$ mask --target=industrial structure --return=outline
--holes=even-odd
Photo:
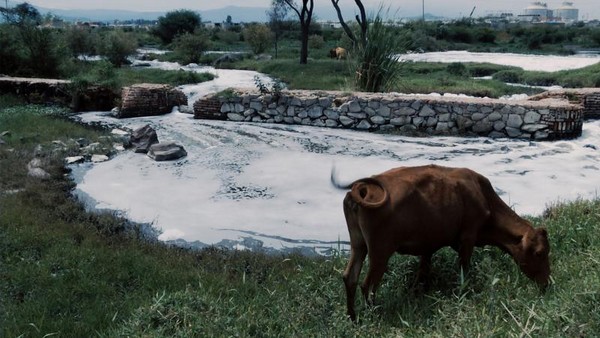
[[[520,19],[525,21],[540,22],[563,22],[567,23],[577,21],[579,18],[579,10],[575,8],[573,2],[563,2],[561,6],[555,9],[549,9],[547,3],[539,2],[533,2],[523,10],[523,14],[518,16]]]
[[[555,10],[554,12],[554,16],[562,19],[562,21],[569,22],[573,21],[577,21],[579,18],[579,9],[575,8],[572,2],[563,2],[562,6]]]

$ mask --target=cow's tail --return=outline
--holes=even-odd
[[[389,195],[383,184],[380,181],[373,177],[362,178],[351,183],[344,185],[337,182],[335,172],[335,167],[333,167],[331,173],[331,182],[333,186],[344,191],[350,189],[350,195],[355,202],[361,206],[367,208],[378,208],[385,204],[389,200]]]

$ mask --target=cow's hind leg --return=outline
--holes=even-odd
[[[388,261],[393,252],[380,252],[374,253],[371,251],[369,251],[369,269],[364,281],[361,287],[363,295],[368,305],[373,305],[373,299],[382,278],[387,269]]]
[[[347,312],[352,321],[355,321],[356,315],[354,307],[357,283],[364,261],[368,251],[368,248],[359,225],[356,213],[356,206],[348,193],[344,201],[344,212],[349,232],[351,247],[350,258],[346,268],[343,274],[343,278],[345,286],[347,299]]]
[[[352,321],[356,321],[356,315],[354,307],[356,291],[358,280],[362,267],[364,261],[367,254],[367,247],[363,242],[362,245],[351,246],[351,251],[350,258],[346,268],[343,274],[343,278],[345,286],[347,299],[347,312]]]

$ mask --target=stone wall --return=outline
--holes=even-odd
[[[70,81],[49,79],[30,78],[10,77],[0,77],[0,93],[12,94],[17,95],[23,98],[29,103],[44,104],[48,103],[53,104],[68,105],[72,102],[72,97],[69,88]]]
[[[588,119],[596,119],[600,118],[600,88],[580,88],[576,89],[565,89],[551,90],[531,97],[530,100],[541,100],[550,98],[555,99],[560,99],[568,101],[575,104],[581,104],[583,107],[584,117]]]
[[[537,101],[518,101],[475,98],[403,95],[391,93],[384,94],[313,91],[285,91],[276,97],[270,94],[263,95],[252,91],[239,91],[235,97],[210,97],[196,103],[194,107],[195,117],[239,121],[296,124],[336,128],[346,128],[370,131],[381,130],[387,131],[396,130],[402,132],[419,132],[435,135],[476,135],[497,138],[504,137],[542,140],[575,137],[581,135],[583,119],[583,110],[581,105],[554,99],[541,99]],[[214,104],[217,100],[221,105]]]
[[[75,111],[79,112],[88,111],[105,111],[110,110],[115,106],[115,102],[118,96],[112,89],[104,87],[94,86],[90,86],[80,91],[75,91],[71,86],[71,82],[66,80],[31,78],[7,77],[0,77],[0,93],[6,93],[18,95],[30,103],[43,104],[55,104],[68,106]]]
[[[122,89],[121,98],[121,104],[116,111],[116,116],[120,118],[129,117],[150,116],[167,114],[171,112],[174,106],[187,105],[187,98],[183,92],[169,85],[159,84],[136,84]]]

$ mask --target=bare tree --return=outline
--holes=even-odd
[[[361,31],[360,42],[362,45],[366,45],[366,40],[368,25],[365,8],[361,0],[354,0],[360,12],[360,16],[356,14],[355,18],[359,26]],[[352,30],[345,21],[341,12],[339,5],[339,0],[331,0],[332,3],[337,13],[338,19],[344,30],[354,45],[358,42],[356,36]]]
[[[274,38],[275,58],[279,57],[278,56],[278,44],[281,34],[283,30],[282,23],[285,19],[288,13],[288,7],[284,2],[276,0],[272,0],[271,7],[266,13],[269,19],[268,24],[274,34]]]
[[[282,1],[286,4],[296,13],[298,17],[300,22],[301,32],[301,38],[300,36],[301,43],[300,64],[307,64],[308,56],[308,50],[309,30],[312,19],[312,17],[314,6],[314,0],[300,0],[302,5],[301,7],[296,4],[294,0],[275,0],[278,1]]]

